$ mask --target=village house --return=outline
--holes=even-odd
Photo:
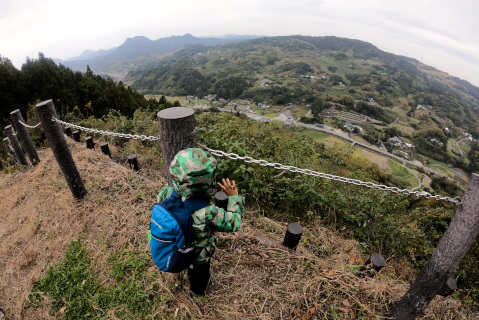
[[[427,108],[426,108],[420,104],[418,104],[416,108],[416,110],[421,110],[427,112],[428,111]]]
[[[355,129],[357,129],[358,130],[360,134],[364,134],[364,130],[361,126],[352,124],[351,122],[346,122],[343,128],[348,131],[351,132]]]
[[[407,143],[403,141],[399,138],[396,136],[393,137],[388,139],[389,142],[393,144],[393,146],[407,148],[412,149],[410,148],[414,148],[414,145]]]
[[[472,139],[472,135],[466,132],[461,133],[467,138],[469,139],[467,140],[474,141],[473,137]]]
[[[292,116],[289,112],[290,111],[284,111],[284,113],[290,120],[294,120]]]
[[[393,152],[392,153],[401,157],[405,158],[406,160],[410,160],[408,153],[400,150],[393,150]]]
[[[444,146],[444,143],[434,138],[429,140],[431,141],[431,142],[439,144],[440,146]]]

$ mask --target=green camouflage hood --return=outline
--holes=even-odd
[[[216,190],[216,172],[217,162],[215,158],[205,151],[199,148],[188,148],[177,153],[170,165],[170,172],[172,176],[172,183],[179,196],[184,200],[193,196],[202,195],[212,196]]]

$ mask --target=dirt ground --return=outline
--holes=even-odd
[[[359,276],[358,271],[368,258],[363,252],[359,243],[323,226],[318,221],[304,224],[303,238],[295,252],[267,243],[263,239],[269,239],[276,243],[282,243],[287,222],[264,217],[259,209],[247,210],[242,230],[234,234],[219,234],[219,246],[211,267],[217,283],[204,298],[192,298],[185,289],[183,277],[171,274],[157,276],[158,289],[157,296],[168,301],[165,307],[175,318],[192,319],[352,319],[361,314],[363,319],[382,319],[405,293],[410,279],[414,278],[406,263],[386,257],[387,266],[373,277]],[[0,211],[2,215],[0,222],[0,306],[6,313],[7,319],[59,319],[61,314],[50,315],[47,303],[42,309],[24,308],[24,304],[35,281],[44,276],[49,267],[63,260],[68,245],[74,239],[83,238],[96,266],[106,265],[107,252],[115,252],[125,247],[148,253],[147,233],[150,219],[151,206],[164,181],[151,181],[132,171],[111,163],[110,159],[98,151],[85,149],[83,145],[69,142],[69,147],[89,194],[81,201],[74,200],[51,152],[47,149],[39,151],[40,163],[21,172],[6,175],[0,179]],[[461,303],[451,298],[436,297],[421,317],[425,319],[474,319]],[[105,271],[100,268],[95,270],[99,278],[108,283]],[[149,271],[157,273],[153,263]]]

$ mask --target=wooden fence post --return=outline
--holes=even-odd
[[[58,118],[52,101],[51,99],[42,102],[36,105],[36,112],[41,122],[47,139],[51,147],[55,157],[70,189],[73,195],[77,199],[82,199],[87,193],[82,180],[75,164],[61,128],[60,124],[52,120],[52,118]]]
[[[104,142],[106,143],[101,143],[100,146],[102,153],[108,155],[111,159],[111,154],[110,152],[108,143]]]
[[[12,125],[9,125],[5,127],[5,128],[9,141],[13,149],[15,154],[18,161],[21,165],[27,166],[28,164],[20,144],[14,132]]]
[[[359,276],[373,276],[382,269],[385,265],[385,258],[381,255],[377,253],[373,253],[370,257],[360,269],[359,272]]]
[[[133,171],[138,171],[140,170],[137,159],[137,155],[136,154],[132,154],[127,157],[127,161],[130,167]]]
[[[296,250],[297,246],[298,245],[301,238],[303,229],[301,225],[297,223],[290,223],[287,227],[284,240],[283,242],[283,246],[285,246],[291,249]]]
[[[12,150],[10,145],[9,140],[8,138],[4,138],[3,141],[4,146],[8,153],[11,155],[15,162],[18,162],[18,159],[17,159],[15,154],[13,150]]]
[[[23,126],[20,122],[25,123],[21,113],[19,109],[18,109],[10,113],[11,118],[13,125],[22,144],[27,154],[32,165],[37,165],[40,161],[39,157],[36,151],[34,144],[26,127]]]
[[[228,200],[228,196],[222,191],[217,191],[214,196],[215,200],[215,206],[222,208],[226,211],[227,210]]]
[[[76,130],[72,132],[72,136],[75,142],[80,142],[80,131],[78,130]]]
[[[462,204],[458,208],[449,226],[432,256],[424,269],[397,305],[392,315],[396,319],[415,319],[427,306],[434,297],[439,294],[446,284],[446,282],[458,266],[475,240],[479,232],[479,174],[473,173],[463,199]]]
[[[169,169],[171,162],[176,154],[183,149],[195,147],[196,141],[194,132],[195,126],[194,110],[192,108],[182,107],[174,107],[172,108],[165,109],[157,113],[159,123],[160,135],[163,157],[167,179],[170,186],[172,185],[171,177]]]
[[[94,149],[94,142],[91,136],[87,136],[85,139],[86,143],[86,147],[89,149]]]

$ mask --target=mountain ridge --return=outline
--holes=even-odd
[[[192,45],[199,44],[207,46],[211,46],[224,43],[239,41],[258,36],[245,35],[225,36],[225,38],[205,37],[200,38],[187,33],[187,34],[156,39],[152,40],[144,36],[129,37],[119,46],[106,50],[102,49],[97,51],[89,50],[83,51],[81,55],[64,60],[60,59],[53,59],[57,64],[61,64],[72,69],[72,70],[85,72],[87,64],[96,73],[106,76],[110,76],[116,80],[122,80],[127,71],[140,67],[144,67],[152,64],[160,58],[183,48],[188,45]]]

